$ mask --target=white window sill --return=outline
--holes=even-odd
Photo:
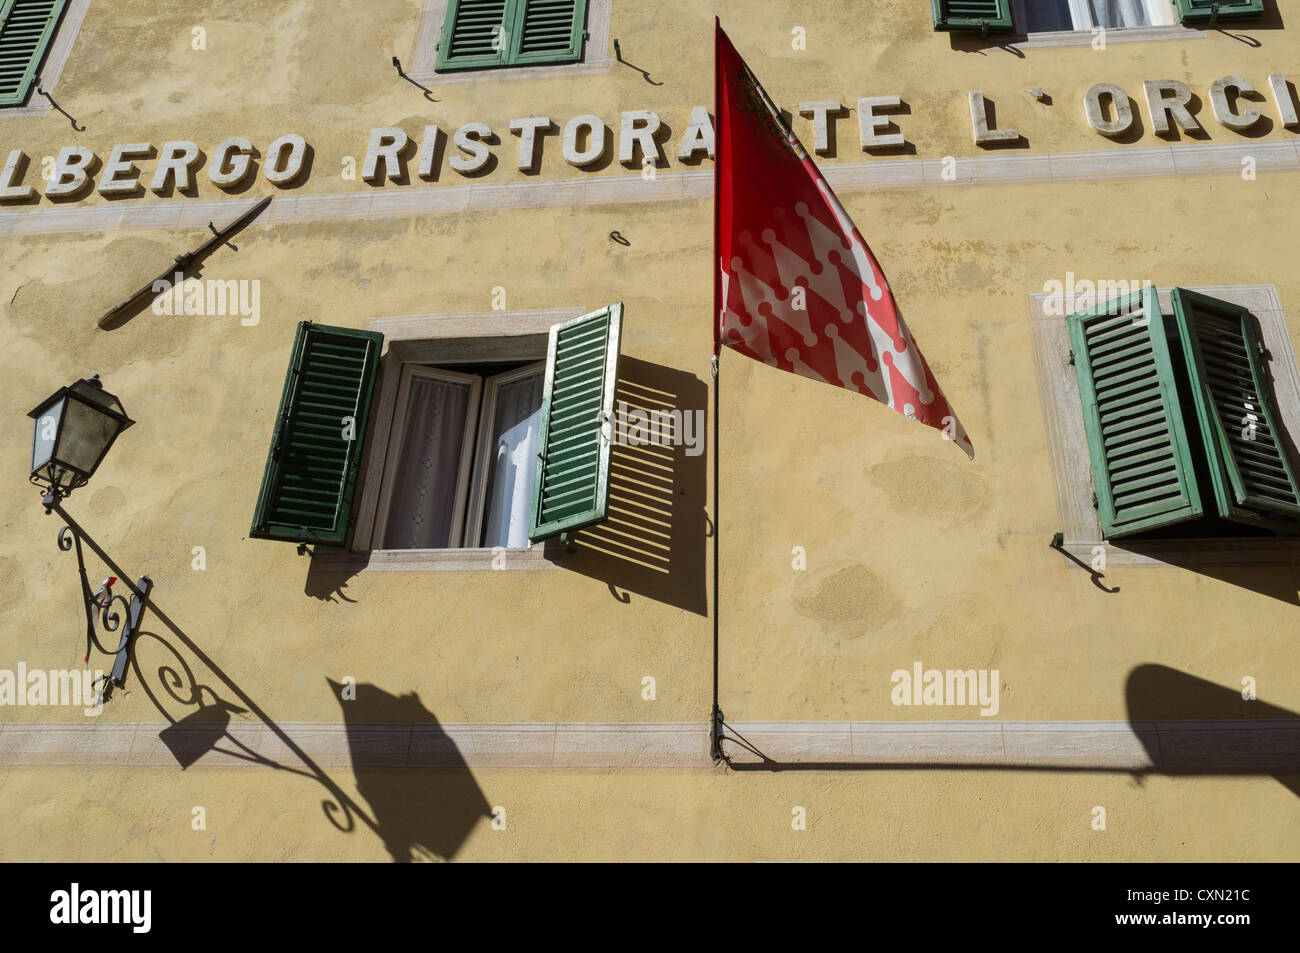
[[[1107,45],[1115,43],[1199,39],[1207,38],[1207,31],[1184,27],[1180,25],[1160,25],[1158,26],[1113,28],[1105,29],[1103,34]],[[1012,37],[1007,41],[1011,45],[1029,48],[1042,48],[1072,46],[1089,46],[1094,42],[1095,36],[1093,30],[1068,30],[1022,34],[1020,38]]]
[[[327,572],[419,572],[442,571],[528,571],[560,569],[558,561],[566,549],[558,542],[544,541],[525,548],[464,548],[409,550],[376,550],[366,553],[321,553],[313,558],[314,567]]]

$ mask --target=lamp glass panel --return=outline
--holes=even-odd
[[[64,421],[60,436],[57,457],[59,461],[89,475],[120,427],[121,422],[76,399],[67,401]]]
[[[48,463],[53,454],[58,433],[60,418],[64,410],[66,398],[60,398],[35,418],[31,470],[34,472]]]

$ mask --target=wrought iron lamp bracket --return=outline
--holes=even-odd
[[[104,692],[105,700],[109,697],[113,686],[122,687],[134,638],[138,631],[153,583],[149,576],[141,576],[134,586],[127,584],[132,590],[131,598],[112,592],[117,577],[107,577],[98,591],[92,592],[88,579],[80,533],[70,525],[64,525],[58,533],[57,542],[59,549],[65,552],[75,548],[86,621],[86,662],[92,645],[102,654],[114,656],[114,664]],[[100,624],[107,633],[121,633],[116,646],[109,648],[100,641],[98,630]],[[51,501],[46,495],[47,514],[58,503],[57,499]]]

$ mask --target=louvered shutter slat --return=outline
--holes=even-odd
[[[530,538],[531,542],[586,527],[605,519],[608,507],[608,482],[623,307],[621,302],[554,327],[551,332],[542,403],[540,434]]]
[[[968,31],[981,32],[985,30],[1000,32],[1013,30],[1011,0],[931,0],[935,30],[944,31]]]
[[[1084,413],[1100,521],[1105,538],[1117,538],[1196,518],[1202,512],[1163,322],[1154,288],[1070,317],[1069,326]]]
[[[383,339],[380,334],[302,322],[297,331],[250,536],[308,543],[344,545]],[[352,440],[345,436],[345,417],[353,419]]]
[[[1285,446],[1249,310],[1234,304],[1179,288],[1170,292],[1190,374],[1202,436],[1206,446],[1219,514],[1227,519],[1286,532],[1300,531],[1300,495]]]
[[[66,0],[11,0],[8,4],[0,2],[0,10],[7,6],[0,29],[0,106],[21,105],[26,102],[37,77],[38,71],[51,42],[66,4]]]

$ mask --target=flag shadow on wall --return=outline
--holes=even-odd
[[[628,603],[634,594],[705,616],[706,612],[705,549],[706,456],[709,388],[704,381],[686,372],[625,356],[620,361],[611,456],[608,517],[601,523],[573,534],[571,550],[558,547],[554,558],[564,568],[605,582],[617,600]]]
[[[1142,664],[1129,671],[1124,688],[1128,725],[1135,751],[1140,748],[1143,764],[1118,765],[1112,755],[1079,748],[1076,755],[1052,764],[1026,762],[976,763],[960,760],[875,760],[865,755],[857,760],[828,761],[778,760],[763,751],[764,742],[751,730],[749,738],[727,724],[723,747],[729,769],[741,772],[820,771],[947,770],[1016,772],[1129,774],[1140,784],[1149,776],[1194,777],[1243,776],[1270,777],[1300,797],[1300,713],[1253,698],[1243,698],[1246,687],[1223,686],[1161,664]],[[1123,760],[1138,761],[1130,755]]]

